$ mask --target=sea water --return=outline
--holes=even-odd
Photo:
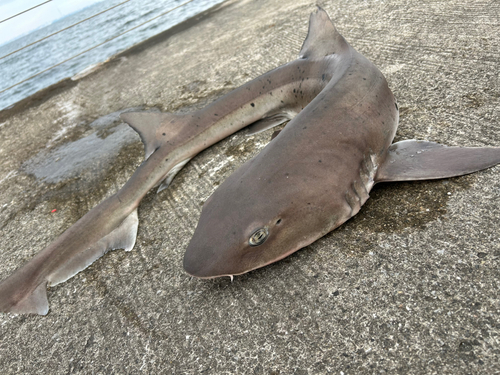
[[[86,50],[149,20],[187,1],[185,0],[132,0],[109,11],[24,49],[0,60],[0,110],[7,108],[26,97],[65,78],[70,77],[90,66],[106,60],[113,55],[176,25],[219,3],[224,0],[195,0],[132,31],[125,34],[20,84],[5,91],[5,89]],[[97,3],[5,44],[0,46],[0,58],[20,48],[122,2],[123,0],[98,2]]]

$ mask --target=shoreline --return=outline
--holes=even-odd
[[[96,64],[97,69],[94,68],[89,72],[85,74],[80,78],[74,80],[73,77],[78,76],[81,72],[77,73],[72,77],[65,78],[51,85],[44,88],[0,111],[0,122],[4,121],[11,116],[43,103],[53,96],[76,86],[80,80],[92,75],[102,69],[114,64],[119,59],[123,57],[128,57],[137,54],[154,45],[169,39],[169,38],[194,26],[200,22],[209,18],[226,7],[232,5],[232,0],[225,0],[225,1],[210,8],[164,31],[138,43],[110,57],[104,61]]]

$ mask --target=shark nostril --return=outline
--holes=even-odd
[[[276,225],[279,225],[281,223],[282,219],[281,218],[276,221]]]

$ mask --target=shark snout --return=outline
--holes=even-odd
[[[206,277],[205,275],[203,262],[200,261],[194,253],[194,251],[192,251],[188,248],[184,254],[183,263],[183,267],[186,273],[192,276],[199,277]]]
[[[220,276],[220,264],[214,251],[207,247],[202,245],[201,246],[191,243],[184,254],[183,265],[184,270],[190,275],[200,278],[210,278]]]

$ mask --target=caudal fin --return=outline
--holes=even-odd
[[[128,251],[132,250],[135,244],[138,227],[138,220],[137,209],[135,209],[122,223],[111,232],[87,248],[74,254],[71,258],[47,276],[48,286],[54,286],[67,280],[86,268],[110,250],[121,249]]]
[[[20,314],[28,313],[46,315],[49,310],[46,287],[58,284],[65,281],[86,268],[108,251],[122,248],[129,252],[134,247],[138,226],[137,210],[134,210],[129,216],[125,218],[119,226],[103,237],[93,243],[87,242],[88,236],[81,236],[84,242],[78,243],[71,235],[65,236],[66,232],[57,240],[39,253],[26,264],[0,283],[0,312],[8,312]],[[75,223],[72,229],[73,233],[78,232],[82,233],[85,229],[85,221]]]
[[[389,147],[386,159],[379,168],[374,182],[406,181],[448,178],[472,173],[484,169],[488,168],[500,163],[500,147],[449,147],[433,142],[410,140],[405,140],[394,144]]]
[[[29,289],[23,288],[23,280],[17,280],[19,275],[13,274],[12,276],[5,280],[0,285],[0,312],[9,312],[17,314],[31,313],[35,314],[44,315],[48,314],[49,308],[46,290],[46,282],[41,283],[34,289]]]

